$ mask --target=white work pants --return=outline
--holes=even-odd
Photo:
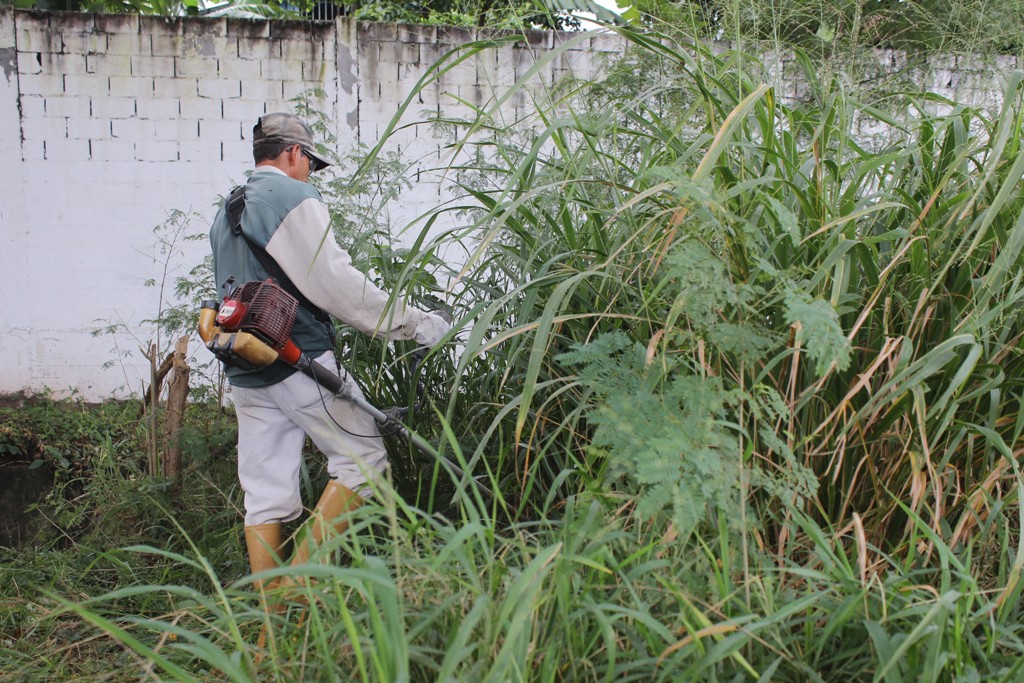
[[[350,489],[365,495],[368,483],[386,468],[386,452],[374,419],[350,402],[335,396],[304,374],[298,372],[274,385],[258,388],[232,387],[231,392],[238,420],[238,476],[244,493],[245,525],[250,526],[274,522],[286,522],[297,518],[302,512],[299,475],[302,461],[302,450],[306,434],[326,456],[329,475]],[[317,360],[328,368],[336,368],[332,353],[328,352]],[[346,381],[355,395],[363,395],[354,381],[343,372]]]

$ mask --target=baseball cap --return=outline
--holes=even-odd
[[[297,117],[288,113],[279,112],[262,115],[253,129],[253,148],[265,144],[275,144],[298,145],[311,158],[311,173],[320,170],[331,165],[316,150],[309,127]]]

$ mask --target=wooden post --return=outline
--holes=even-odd
[[[159,392],[157,385],[157,379],[156,356],[157,352],[155,343],[151,343],[147,357],[150,362],[151,376],[151,383],[147,392],[148,398],[153,408],[149,418],[149,429],[147,430],[149,451],[148,456],[148,474],[151,478],[159,475],[159,457],[157,441],[157,430],[159,425],[157,411]]]
[[[159,398],[162,388],[162,384],[165,378],[172,368],[174,355],[173,352],[164,359],[157,370],[153,371],[155,366],[156,348],[155,344],[153,344],[149,353],[144,355],[151,363],[151,383],[150,387],[145,388],[143,392],[144,395],[139,409],[138,416],[141,419],[151,407],[154,412],[157,411]]]
[[[168,392],[168,400],[164,426],[165,447],[164,462],[164,476],[176,480],[181,470],[182,451],[179,439],[179,433],[184,423],[187,398],[190,390],[189,383],[190,369],[186,361],[189,336],[185,335],[176,342]]]

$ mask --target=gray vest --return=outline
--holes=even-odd
[[[321,200],[319,192],[311,185],[274,172],[263,172],[256,170],[248,181],[245,192],[245,208],[241,217],[241,229],[246,237],[261,248],[265,248],[289,212],[306,199],[313,198]],[[220,298],[227,294],[222,287],[230,277],[234,277],[233,287],[254,280],[263,280],[270,276],[243,237],[235,234],[222,204],[212,223],[210,237],[214,266],[214,276]],[[300,306],[292,332],[292,338],[303,352],[314,358],[333,347],[331,329],[310,311]],[[254,387],[268,386],[284,379],[297,370],[279,360],[269,367],[246,371],[230,366],[226,370],[229,382],[235,386]]]

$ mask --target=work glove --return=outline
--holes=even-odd
[[[413,338],[419,345],[429,348],[434,347],[452,328],[451,322],[440,315],[436,313],[425,313],[416,326]]]

